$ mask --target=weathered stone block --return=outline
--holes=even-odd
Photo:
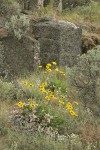
[[[81,53],[81,47],[82,39],[81,41],[82,34],[81,29],[74,24],[69,22],[60,20],[60,21],[52,19],[46,19],[44,18],[42,19],[31,23],[32,29],[32,30],[34,37],[35,38],[39,41],[40,45],[40,58],[41,64],[45,65],[47,63],[53,61],[57,61],[58,64],[63,65],[73,66],[77,61],[77,55],[80,55]]]
[[[9,36],[1,40],[0,45],[0,58],[1,56],[0,63],[0,76],[6,77],[5,76],[9,77],[9,76],[11,77],[22,74],[23,73],[27,71],[31,71],[39,65],[39,42],[36,40],[30,37],[24,37],[20,40],[14,37],[9,37]]]
[[[1,36],[3,35],[1,33],[0,44],[0,76],[15,76],[20,74],[26,71],[30,71],[38,67],[39,64],[45,65],[50,62],[55,61],[60,65],[67,65],[70,67],[77,63],[77,55],[81,55],[81,38],[82,36],[81,29],[75,25],[71,23],[65,21],[52,19],[53,18],[44,18],[33,21],[33,19],[31,22],[30,29],[29,33],[26,34],[30,36],[25,36],[20,40],[19,40],[13,36],[9,36],[9,34],[3,34],[7,36]]]

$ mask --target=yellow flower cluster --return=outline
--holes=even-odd
[[[59,103],[62,105],[66,104],[62,101],[60,100],[59,100]]]
[[[54,102],[55,100],[57,103],[58,108],[60,106],[64,107],[70,114],[70,115],[78,117],[76,116],[78,116],[74,110],[74,109],[71,102],[66,102],[65,99],[66,101],[66,96],[64,95],[59,95],[57,89],[54,89],[54,91],[50,90],[49,85],[47,82],[43,82],[39,87],[39,91],[44,94],[44,99],[48,101]],[[65,76],[64,72],[60,71],[57,67],[56,65],[58,64],[56,62],[52,62],[51,65],[49,62],[46,66],[46,70],[47,74],[49,71],[49,73],[53,71],[62,76]],[[24,109],[25,107],[29,106],[29,108],[35,109],[36,107],[36,103],[35,105],[32,101],[31,95],[29,99],[28,97],[28,102],[24,103],[20,101],[20,102],[17,103],[18,106]],[[23,85],[29,88],[30,86],[30,88],[34,87],[34,84],[33,83],[29,83],[26,81],[21,82],[23,83]],[[43,66],[39,66],[40,69],[44,67]],[[78,105],[77,101],[76,103],[75,101],[74,104]]]
[[[52,100],[50,99],[55,100],[57,99],[55,95],[54,97],[54,92],[53,92],[49,89],[44,88],[49,85],[48,84],[47,82],[43,82],[39,88],[40,92],[44,93],[45,95],[46,93],[45,99],[48,100]]]
[[[49,62],[46,66],[46,68],[48,72],[52,72],[52,69],[50,67],[52,66]]]
[[[30,87],[34,87],[34,84],[33,83],[29,83],[26,81],[22,81],[22,84],[25,86]]]
[[[55,71],[59,73],[61,74],[59,75],[65,76],[65,73],[59,70],[57,66],[56,68],[57,63],[55,62],[51,62],[53,63],[48,63],[46,66],[46,71],[50,73],[50,72]],[[37,67],[41,68],[40,69],[44,67],[41,65]],[[45,73],[46,73],[46,72],[45,71]]]
[[[57,63],[55,62],[50,63],[52,64],[48,63],[46,66],[46,68],[48,72],[52,72],[53,70],[53,69],[57,72],[60,70],[56,67],[57,68],[53,67],[57,65]],[[53,65],[53,66],[52,67],[52,65]]]
[[[45,87],[42,85],[39,87],[40,92],[45,93],[46,93]]]
[[[47,93],[48,95],[45,96],[45,99],[48,100],[57,100],[57,97],[56,96],[52,94],[52,91],[50,95],[48,91]]]
[[[72,102],[68,102],[65,104],[66,103],[62,100],[59,100],[59,98],[58,98],[53,94],[55,93],[49,90],[47,90],[46,91],[45,86],[49,85],[47,84],[49,83],[45,82],[41,84],[43,85],[40,86],[40,91],[45,94],[46,94],[45,99],[45,100],[49,100],[47,101],[52,100],[58,100],[58,102],[59,104],[65,106],[65,107],[69,112],[72,116],[78,116],[73,109],[73,107],[71,103]],[[65,99],[66,97],[64,95],[60,95],[60,98]],[[78,104],[76,101],[75,104]]]
[[[66,108],[72,116],[76,116],[77,117],[78,116],[73,109],[73,107],[71,103],[69,101],[66,105]]]
[[[24,103],[21,101],[17,103],[17,106],[21,107],[19,108],[24,108],[28,106],[29,106],[33,109],[37,106],[33,103],[32,102],[28,103]],[[32,100],[30,99],[32,98],[28,99],[28,100]]]
[[[72,104],[69,102],[66,104],[66,109],[68,110],[72,110],[73,108]]]

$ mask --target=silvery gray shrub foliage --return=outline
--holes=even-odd
[[[71,86],[72,86],[77,89],[75,90],[79,93],[78,94],[79,99],[83,101],[85,105],[86,106],[91,104],[95,105],[99,107],[100,103],[100,91],[99,93],[100,89],[100,46],[97,47],[87,52],[87,54],[85,54],[81,56],[80,56],[77,66],[73,67],[73,68],[70,74],[70,82]]]
[[[11,21],[6,22],[5,26],[6,28],[7,29],[11,32],[19,39],[21,39],[22,36],[26,34],[25,33],[29,30],[30,22],[30,21],[26,15],[20,15],[22,16],[15,15],[11,17],[10,20]]]

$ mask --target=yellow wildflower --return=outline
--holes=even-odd
[[[28,98],[28,101],[33,100],[30,98]]]
[[[62,105],[64,105],[64,102],[60,100],[59,99],[59,103]]]
[[[57,97],[53,97],[54,100],[57,100]]]
[[[48,68],[50,69],[47,69],[48,72],[52,72],[52,69]]]
[[[50,100],[50,97],[48,96],[45,97],[46,100]]]
[[[42,83],[42,86],[47,86],[47,82],[43,82],[45,83]]]
[[[72,116],[79,116],[72,110],[69,111]]]
[[[37,67],[39,67],[41,70],[42,66],[43,65],[41,65]]]
[[[54,70],[57,72],[60,70],[57,68]]]
[[[62,96],[60,97],[64,99],[66,97],[64,95],[60,95]]]
[[[73,108],[72,104],[69,102],[66,104],[66,108],[69,110],[72,110]]]
[[[49,69],[51,67],[47,66],[46,65],[46,69]]]
[[[46,82],[44,82],[44,84],[46,87],[48,83]]]
[[[23,108],[25,104],[24,103],[20,101],[20,102],[17,103],[18,106]]]
[[[33,84],[29,84],[29,87],[33,87],[35,85]]]
[[[47,94],[52,94],[52,91],[50,90],[46,91],[49,93]]]
[[[34,110],[35,107],[35,104],[31,103],[30,104],[30,108],[31,106]]]
[[[50,95],[50,98],[53,98],[54,96],[55,95]]]
[[[46,91],[44,87],[42,86],[40,86],[40,91],[43,93],[47,92]]]
[[[26,81],[21,82],[24,84],[22,85],[26,85],[25,86],[29,83]]]
[[[54,100],[58,99],[53,95],[50,95],[50,98]]]
[[[44,88],[44,86],[42,84],[39,88],[42,89],[40,88]]]
[[[53,65],[57,65],[57,63],[56,62],[52,62]]]
[[[45,66],[47,66],[51,67],[51,64],[49,63]]]
[[[46,91],[44,89],[40,89],[40,91],[44,93]]]

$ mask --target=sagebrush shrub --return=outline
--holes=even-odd
[[[30,26],[29,20],[25,15],[21,15],[20,17],[16,15],[12,16],[10,19],[10,21],[6,22],[5,27],[19,39],[21,39],[22,36],[26,34],[25,33],[29,30],[29,26]]]
[[[87,54],[82,55],[79,59],[77,66],[74,67],[71,72],[70,77],[70,82],[71,86],[72,86],[77,89],[76,90],[78,94],[79,99],[83,101],[86,107],[89,103],[89,107],[92,103],[92,106],[95,105],[99,107],[100,103],[100,96],[99,92],[100,88],[100,48],[98,45],[98,47],[94,49],[87,52]]]
[[[20,11],[20,7],[16,0],[0,0],[0,14],[3,15],[8,18],[12,15],[18,14]]]
[[[0,101],[9,100],[10,100],[14,99],[15,91],[14,85],[11,83],[5,82],[0,79]]]

